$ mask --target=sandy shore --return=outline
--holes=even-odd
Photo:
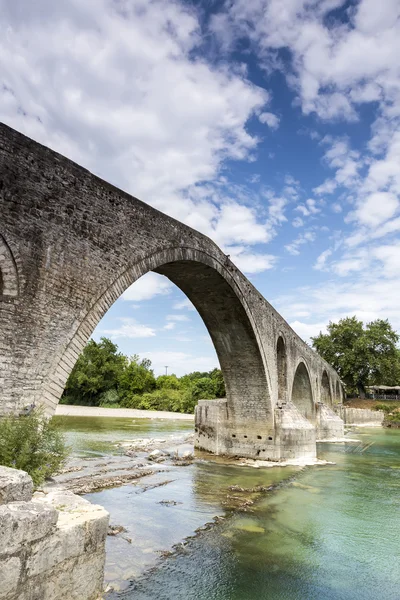
[[[68,405],[58,405],[56,409],[56,416],[106,417],[121,418],[148,419],[182,420],[194,420],[194,415],[163,411],[151,411],[134,409],[114,408],[108,408]]]

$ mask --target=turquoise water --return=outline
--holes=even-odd
[[[400,593],[400,431],[383,430],[365,431],[360,435],[361,444],[343,445],[325,444],[320,446],[320,457],[335,461],[337,465],[309,468],[296,475],[293,481],[266,495],[255,507],[252,513],[238,514],[193,540],[174,556],[159,561],[157,568],[142,575],[123,592],[111,594],[108,598],[174,600],[376,600],[399,600]],[[207,477],[201,478],[194,469],[191,491],[197,503],[202,501]],[[242,475],[232,474],[232,467],[225,467],[230,470],[229,477],[239,481]],[[215,478],[214,467],[210,466],[210,476]],[[218,471],[225,468],[218,464]],[[261,479],[263,471],[256,476]],[[215,488],[222,489],[218,482]],[[141,535],[147,536],[144,528]]]
[[[125,534],[107,539],[106,581],[119,590],[107,594],[107,600],[372,600],[400,600],[400,430],[369,429],[351,435],[360,439],[359,443],[319,444],[319,456],[336,464],[303,469],[293,468],[256,469],[203,460],[187,467],[166,466],[163,472],[121,487],[92,494],[86,497],[110,510],[112,524],[125,526]],[[85,456],[116,453],[114,442],[146,436],[157,437],[191,432],[192,423],[140,420],[71,418],[62,424],[76,454]],[[224,521],[196,535],[196,530],[217,515],[228,517]],[[266,493],[248,491],[260,486],[278,486]],[[245,512],[238,512],[236,508],[246,500],[253,500]],[[160,555],[164,550],[173,550],[173,554],[167,557]]]

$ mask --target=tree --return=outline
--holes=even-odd
[[[179,380],[175,374],[170,374],[172,375],[162,375],[158,377],[157,376],[156,385],[157,389],[172,389],[177,390],[181,388],[180,380]]]
[[[350,392],[357,390],[362,397],[365,393],[365,386],[370,385],[390,384],[394,385],[400,381],[400,353],[397,347],[399,337],[387,320],[378,319],[367,324],[364,329],[363,323],[354,316],[342,319],[337,323],[329,322],[327,334],[320,334],[312,339],[313,348],[330,364],[334,367]]]
[[[130,359],[128,364],[122,373],[119,380],[119,390],[121,398],[126,398],[130,396],[152,392],[156,387],[156,382],[153,371],[151,369],[151,361],[148,359],[144,359],[140,360],[138,355],[133,355]]]
[[[220,369],[216,368],[210,372],[210,376],[214,383],[215,393],[215,397],[218,398],[224,398],[226,395],[225,384],[222,372]]]
[[[78,359],[68,379],[64,393],[64,402],[75,404],[80,404],[94,406],[100,405],[102,395],[111,390],[118,391],[120,379],[127,365],[127,358],[122,354],[118,352],[118,347],[112,342],[108,338],[102,337],[99,343],[92,340],[88,342]]]

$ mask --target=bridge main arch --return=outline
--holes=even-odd
[[[178,247],[155,253],[132,264],[105,289],[101,296],[94,301],[87,313],[75,320],[74,326],[66,335],[43,383],[41,394],[50,412],[53,412],[62,394],[69,374],[95,327],[114,302],[122,295],[125,290],[144,274],[151,271],[164,275],[182,290],[197,309],[207,328],[219,359],[225,382],[227,401],[228,418],[243,423],[249,420],[262,422],[271,426],[273,422],[273,412],[266,363],[256,326],[244,297],[225,265],[206,253],[192,248]]]

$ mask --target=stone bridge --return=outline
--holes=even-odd
[[[107,183],[71,161],[4,125],[0,125],[0,412],[17,411],[29,403],[43,404],[50,415],[54,412],[75,362],[97,324],[109,308],[133,282],[150,270],[165,275],[184,292],[194,305],[205,323],[218,355],[226,386],[226,400],[201,401],[196,411],[196,445],[213,452],[271,459],[315,456],[315,437],[329,438],[343,431],[342,423],[330,409],[343,398],[338,374],[304,343],[215,243],[205,236]]]

